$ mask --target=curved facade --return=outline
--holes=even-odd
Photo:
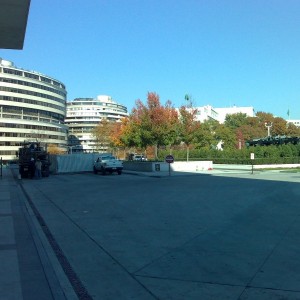
[[[64,84],[59,81],[48,76],[34,71],[28,71],[15,67],[13,63],[0,58],[0,157],[5,161],[11,160],[16,158],[16,152],[24,141],[38,141],[45,145],[50,144],[54,144],[61,148],[66,148],[67,144],[67,132],[68,128],[64,123],[66,112],[66,98],[67,92]]]
[[[94,99],[92,98],[78,98],[70,102],[67,102],[67,116],[65,122],[69,129],[69,143],[70,151],[75,151],[92,152],[96,151],[95,139],[90,132],[98,125],[101,120],[105,119],[109,121],[120,121],[121,118],[129,116],[128,115],[126,106],[116,103],[110,96],[102,95]]]

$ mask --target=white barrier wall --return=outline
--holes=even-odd
[[[174,171],[190,171],[194,172],[197,171],[201,171],[212,170],[213,168],[213,162],[211,161],[193,161],[185,162],[181,161],[183,162],[175,162],[171,164],[171,169]]]
[[[50,167],[50,172],[56,174],[63,173],[82,172],[93,171],[93,164],[99,155],[98,153],[88,153],[84,154],[80,154],[58,155],[50,155],[51,166]]]

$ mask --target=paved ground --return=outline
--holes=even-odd
[[[103,176],[90,173],[82,174],[50,176],[41,180],[14,180],[10,170],[6,169],[0,182],[0,259],[4,267],[0,268],[0,299],[205,299],[300,299],[300,200],[300,173],[268,172],[251,172],[243,170],[216,170],[200,174],[178,173],[161,173],[151,177],[147,174],[137,174],[132,172],[122,175]]]

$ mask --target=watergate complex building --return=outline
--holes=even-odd
[[[67,116],[65,122],[69,129],[69,146],[70,152],[77,152],[77,151],[89,153],[101,150],[106,151],[106,146],[99,150],[95,138],[92,133],[92,130],[98,125],[100,121],[104,119],[110,122],[119,121],[124,117],[128,117],[127,109],[126,107],[114,101],[110,96],[104,95],[100,95],[95,98],[77,98],[67,103]]]
[[[64,122],[66,111],[66,98],[67,92],[64,84],[58,80],[34,71],[28,71],[14,66],[13,62],[8,61],[0,58],[0,157],[5,162],[16,158],[16,152],[24,141],[38,141],[47,145],[52,144],[62,148],[67,148],[67,133],[68,129]]]

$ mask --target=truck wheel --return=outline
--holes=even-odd
[[[122,170],[118,170],[117,172],[119,176],[120,175],[122,174]]]
[[[94,174],[97,174],[98,172],[96,168],[94,166],[93,169]]]
[[[100,171],[102,171],[102,175],[106,175],[106,171],[105,168],[101,168],[103,169]]]

